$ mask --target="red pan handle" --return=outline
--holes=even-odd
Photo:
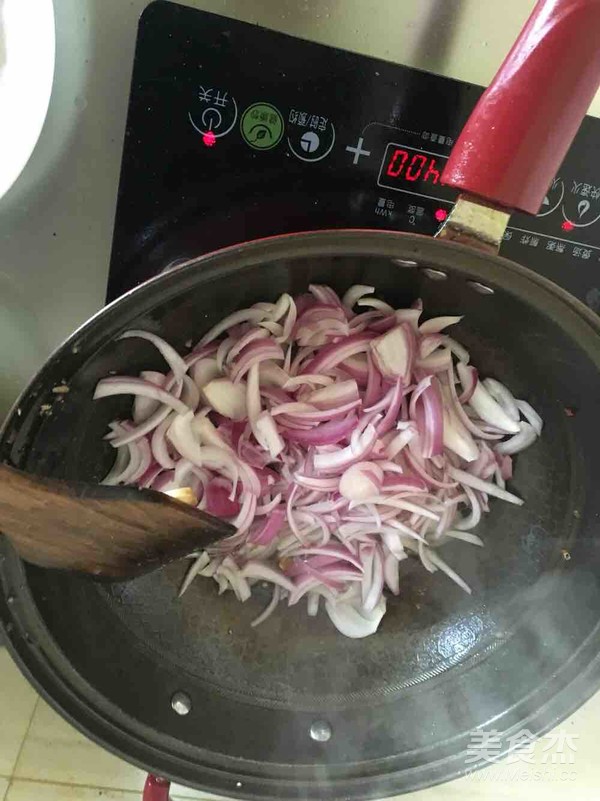
[[[142,801],[170,801],[169,791],[170,785],[170,781],[149,774],[146,780],[143,793]]]
[[[600,83],[600,0],[539,0],[520,35],[490,85],[484,93],[459,136],[442,176],[443,183],[502,207],[537,214],[550,184],[556,174]]]

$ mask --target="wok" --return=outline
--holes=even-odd
[[[192,261],[137,288],[97,314],[58,349],[25,391],[2,429],[0,460],[39,475],[96,482],[106,473],[114,454],[103,438],[108,421],[129,411],[127,398],[91,403],[95,383],[111,371],[129,373],[160,366],[149,344],[139,340],[114,341],[127,328],[144,328],[161,334],[179,348],[233,310],[289,292],[303,292],[309,282],[329,284],[341,293],[353,283],[371,284],[394,307],[422,298],[428,314],[465,314],[454,335],[470,349],[474,363],[529,401],[546,420],[542,440],[517,459],[512,489],[527,501],[520,509],[496,504],[477,530],[487,546],[476,553],[460,542],[447,546],[444,553],[474,590],[469,597],[450,582],[407,564],[400,597],[391,599],[378,633],[364,640],[346,640],[324,618],[310,619],[300,609],[280,610],[256,630],[248,625],[268,597],[241,603],[217,594],[212,582],[196,581],[181,600],[176,595],[186,566],[180,563],[127,583],[101,584],[74,574],[40,569],[23,563],[4,539],[0,543],[0,617],[9,648],[26,675],[62,715],[95,740],[131,762],[183,783],[227,795],[258,798],[368,798],[403,792],[439,782],[486,763],[467,759],[473,729],[495,729],[505,751],[517,732],[541,733],[557,723],[595,691],[600,682],[600,495],[595,488],[600,471],[600,321],[557,285],[490,252],[499,239],[511,207],[535,212],[598,83],[600,57],[594,40],[600,23],[600,4],[595,0],[554,0],[540,3],[455,148],[444,178],[480,199],[466,198],[443,231],[446,241],[390,232],[334,231],[291,235],[237,246]],[[550,131],[548,114],[564,100],[566,114]],[[65,381],[71,390],[58,401],[51,388]],[[578,45],[565,62],[566,44],[577,33]],[[507,147],[510,157],[499,171],[494,166]],[[541,79],[555,82],[543,93]]]

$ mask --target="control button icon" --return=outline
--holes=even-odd
[[[600,219],[600,186],[590,184],[573,180],[570,191],[566,192],[562,205],[562,213],[565,221],[569,223],[574,228],[584,228],[592,225]]]
[[[542,205],[538,214],[537,217],[543,217],[547,216],[556,210],[560,205],[564,196],[565,189],[563,180],[559,178],[555,178],[552,184],[542,202]]]
[[[273,106],[267,103],[260,102],[252,105],[245,110],[242,116],[240,126],[242,137],[251,148],[258,150],[267,150],[273,148],[281,141],[284,131],[284,121],[280,112]]]
[[[318,150],[320,143],[320,139],[317,133],[312,131],[308,131],[302,135],[300,141],[300,145],[303,151],[307,153],[313,153]]]
[[[332,151],[336,137],[334,125],[329,118],[318,114],[293,108],[289,111],[288,120],[288,134],[287,141],[290,152],[302,162],[317,162],[326,158]]]
[[[347,146],[346,151],[354,154],[353,159],[353,164],[358,166],[359,160],[362,156],[369,157],[371,154],[369,150],[363,149],[364,139],[361,135],[358,140],[357,146]]]
[[[200,86],[188,115],[190,122],[194,128],[203,138],[206,145],[210,141],[210,147],[214,145],[217,139],[223,137],[233,129],[238,117],[238,108],[236,100],[229,92],[222,89]]]
[[[581,219],[589,210],[591,206],[590,202],[586,200],[583,200],[578,203],[577,207],[578,213],[578,217]]]

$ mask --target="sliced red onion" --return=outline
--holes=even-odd
[[[253,623],[267,619],[284,597],[291,606],[306,596],[309,615],[317,614],[322,595],[333,623],[350,637],[366,636],[375,631],[385,609],[384,586],[395,594],[400,591],[399,563],[407,558],[406,549],[418,555],[426,571],[443,571],[469,592],[469,588],[433,549],[453,539],[481,547],[481,539],[471,531],[488,509],[489,495],[520,505],[521,501],[503,486],[512,474],[512,454],[530,444],[541,431],[542,421],[528,403],[515,400],[507,388],[488,378],[481,382],[464,347],[441,331],[461,318],[440,317],[419,325],[423,302],[397,311],[379,298],[365,298],[371,287],[352,287],[342,301],[331,288],[313,284],[309,294],[294,299],[283,293],[275,303],[258,303],[227,318],[210,331],[195,350],[182,358],[163,339],[140,333],[156,345],[171,367],[170,375],[144,373],[140,379],[109,378],[107,395],[125,392],[123,381],[134,398],[134,422],[111,423],[110,443],[117,448],[117,459],[105,481],[149,486],[165,492],[190,486],[201,508],[233,521],[238,533],[214,545],[191,566],[181,590],[197,576],[212,576],[222,593],[231,589],[241,602],[250,598],[253,583],[263,580],[275,586],[271,602]],[[456,393],[453,355],[463,388],[460,399]],[[518,431],[508,429],[506,419],[518,425]],[[372,310],[355,314],[356,304]],[[205,405],[197,412],[200,391]]]
[[[116,377],[110,377],[99,380],[93,396],[94,400],[111,396],[124,394],[133,395],[138,395],[155,400],[181,414],[188,412],[188,407],[168,391],[142,379],[128,376]]]
[[[255,424],[255,433],[260,443],[269,454],[270,458],[274,459],[285,449],[285,443],[279,431],[271,414],[267,411],[263,411],[258,417]]]
[[[385,613],[386,607],[385,599],[382,595],[374,610],[367,612],[363,607],[360,597],[352,596],[345,600],[334,601],[326,600],[326,610],[332,622],[341,633],[350,638],[362,638],[375,633]]]
[[[310,404],[304,403],[293,403],[276,406],[271,409],[271,414],[275,417],[279,417],[285,414],[285,421],[281,420],[279,422],[285,422],[286,427],[293,427],[302,423],[313,424],[325,421],[331,421],[335,418],[342,416],[347,416],[348,413],[356,409],[361,403],[360,399],[343,404],[335,408],[324,410],[319,410]]]
[[[328,376],[324,376],[316,374],[302,374],[302,375],[289,378],[288,379],[283,387],[287,390],[293,390],[305,384],[310,385],[318,385],[327,386],[334,383],[334,379]],[[261,367],[261,375],[262,373],[262,365]]]
[[[480,537],[467,531],[455,530],[446,530],[443,537],[460,540],[483,548],[484,544]]]
[[[429,548],[428,555],[433,564],[445,573],[468,594],[472,594],[472,591],[468,584],[447,564],[435,550]]]
[[[117,449],[115,460],[110,470],[100,483],[109,486],[117,486],[121,481],[123,475],[129,464],[131,459],[130,450],[127,446],[122,446]]]
[[[278,585],[274,585],[272,597],[270,602],[260,615],[259,615],[249,624],[253,627],[257,627],[270,617],[275,610],[279,602],[281,590]]]
[[[452,325],[459,323],[464,318],[461,316],[442,316],[440,317],[433,318],[422,323],[419,327],[420,333],[423,335],[437,333]]]
[[[375,462],[359,462],[348,468],[343,474],[339,482],[339,491],[343,497],[351,501],[360,501],[373,496],[377,495],[384,481],[384,472]]]
[[[543,425],[543,421],[539,414],[538,414],[528,402],[521,400],[517,400],[516,405],[521,413],[532,427],[538,437],[541,436]]]
[[[379,437],[383,437],[389,431],[393,428],[397,421],[402,403],[403,403],[404,392],[402,380],[398,379],[390,394],[388,406],[383,417],[376,425],[376,429]]]
[[[440,515],[423,506],[418,505],[403,499],[398,496],[394,496],[388,497],[379,495],[366,499],[360,502],[364,503],[379,504],[414,513],[421,517],[424,517],[435,521],[439,520]],[[351,503],[351,508],[355,504]]]
[[[249,536],[250,541],[258,545],[268,545],[278,536],[285,524],[286,514],[285,508],[279,507],[269,515],[267,520],[262,527]]]
[[[246,563],[241,572],[244,577],[267,581],[279,586],[290,593],[294,591],[295,585],[282,573],[259,561],[251,560]]]
[[[161,404],[158,400],[138,395],[134,397],[132,417],[134,423],[138,424],[143,422],[149,418]],[[160,387],[164,387],[167,377],[163,374],[155,371],[142,371],[139,377],[144,380],[156,385]]]
[[[268,360],[260,363],[260,384],[264,386],[269,386],[284,387],[289,380],[288,373],[276,364]]]
[[[133,442],[145,436],[155,429],[168,415],[172,413],[172,409],[168,406],[160,406],[148,419],[136,426],[132,426],[115,436],[111,440],[111,444],[116,447]]]
[[[298,314],[296,305],[293,299],[289,296],[286,296],[289,298],[288,309],[281,337],[277,340],[285,342],[290,338],[296,322]]]
[[[390,591],[395,595],[399,595],[400,591],[399,565],[399,561],[395,554],[390,551],[387,554],[384,559],[383,569],[385,582]]]
[[[204,335],[198,344],[202,346],[209,344],[227,330],[243,322],[252,322],[257,323],[265,319],[269,316],[269,310],[252,308],[238,311],[233,313],[222,320]]]
[[[254,520],[256,512],[257,504],[256,496],[250,493],[246,493],[243,498],[242,505],[238,514],[232,522],[232,524],[236,527],[238,535],[245,533],[249,530]]]
[[[309,477],[296,473],[293,478],[297,485],[322,492],[331,492],[338,489],[339,481],[338,477],[325,478]]]
[[[262,339],[251,343],[244,349],[235,362],[231,366],[231,379],[235,382],[240,381],[253,365],[257,365],[264,361],[279,361],[284,359],[285,357],[280,345],[273,340],[267,339]]]
[[[166,440],[166,434],[173,421],[170,414],[164,421],[155,428],[151,438],[151,447],[153,456],[156,461],[163,468],[169,470],[174,469],[177,465],[169,453]]]
[[[214,479],[208,482],[205,493],[205,499],[204,510],[210,514],[223,518],[229,518],[234,517],[241,512],[240,504],[236,501],[229,498],[231,490],[227,485],[231,482],[225,482],[221,479]]]
[[[506,441],[500,442],[495,448],[497,453],[508,455],[512,455],[520,452],[526,449],[536,440],[537,436],[535,429],[527,421],[520,423],[520,432]]]
[[[452,364],[452,354],[449,348],[445,347],[442,347],[425,358],[417,359],[417,365],[421,371],[425,371],[433,374],[445,372]]]
[[[309,363],[303,370],[304,373],[324,372],[331,369],[341,363],[346,362],[351,357],[368,351],[372,337],[368,334],[358,333],[341,338],[337,343],[325,346]]]
[[[420,343],[418,358],[422,359],[428,357],[442,345],[446,343],[448,338],[440,334],[432,334],[423,337]]]
[[[349,376],[355,379],[360,386],[366,385],[368,380],[368,367],[367,356],[366,352],[350,357],[341,362],[339,366],[342,371]]]
[[[477,369],[469,365],[463,371],[463,377],[461,381],[463,387],[463,391],[459,398],[459,402],[462,404],[467,404],[471,399],[476,388],[479,378]]]
[[[362,298],[357,301],[357,305],[363,307],[369,307],[381,311],[388,313],[394,314],[395,309],[394,311],[393,307],[381,300],[374,298]]]
[[[362,433],[354,445],[350,445],[345,448],[334,451],[319,453],[315,455],[314,460],[315,469],[324,473],[337,472],[359,461],[368,455],[371,451],[377,439],[377,431],[370,423]]]
[[[443,410],[444,417],[443,438],[443,443],[445,447],[462,458],[467,462],[471,462],[477,459],[479,453],[479,449],[475,441],[470,433],[462,423],[455,413],[451,405],[447,403]]]
[[[347,308],[352,309],[359,299],[371,294],[375,293],[375,288],[367,285],[355,285],[348,289],[343,296],[342,301]]]
[[[307,595],[307,612],[308,616],[312,617],[316,617],[318,614],[320,597],[318,593],[314,592],[308,592]]]
[[[219,378],[222,374],[214,357],[198,359],[190,368],[190,376],[195,383],[198,389],[202,389],[205,385],[214,379]]]
[[[486,378],[483,382],[483,384],[490,394],[502,407],[510,419],[516,422],[520,421],[520,413],[515,399],[511,392],[500,382],[491,378]]]
[[[351,379],[334,383],[328,385],[323,388],[312,391],[307,398],[307,402],[319,409],[325,410],[334,409],[348,403],[360,402],[359,389],[355,380]]]
[[[225,557],[215,574],[216,578],[222,577],[226,578],[239,601],[244,602],[248,600],[251,596],[251,589],[248,583],[235,563],[230,557]]]
[[[225,365],[230,350],[236,343],[235,337],[228,337],[219,343],[215,356],[216,365],[220,373],[223,373],[225,369]]]
[[[518,506],[523,505],[523,500],[513,494],[501,489],[491,482],[483,480],[471,474],[453,467],[449,467],[448,473],[460,483],[465,486],[469,486],[479,491],[496,497]]]
[[[396,494],[400,492],[413,491],[417,493],[427,491],[428,486],[424,480],[418,476],[395,475],[389,476],[385,476],[382,487],[385,492]]]
[[[239,354],[249,344],[259,339],[266,339],[268,336],[268,331],[262,328],[252,329],[242,336],[229,347],[225,358],[225,362],[228,363]]]
[[[500,405],[492,396],[484,386],[482,382],[478,381],[469,403],[480,418],[484,421],[503,431],[510,433],[519,433],[519,425],[512,419],[508,415]],[[464,392],[469,385],[469,377],[465,372],[465,366],[459,362],[457,365],[457,371],[463,387]],[[463,375],[465,379],[463,383]]]
[[[320,424],[309,430],[295,429],[288,428],[282,429],[281,434],[284,439],[290,442],[294,442],[306,445],[328,445],[335,444],[349,436],[356,427],[357,419],[354,414],[350,414],[345,418]]]
[[[443,451],[443,440],[444,420],[441,394],[438,381],[435,377],[430,377],[428,386],[421,393],[417,417],[421,417],[419,413],[422,408],[422,428],[420,432],[422,447],[422,454],[425,459],[440,455]]]
[[[153,460],[150,445],[145,437],[129,445],[132,457],[127,470],[121,477],[121,482],[134,484],[140,480],[146,473],[152,464]],[[128,469],[134,464],[133,451],[137,450],[137,463],[135,469]]]
[[[182,380],[183,382],[183,386],[181,395],[181,399],[185,406],[193,411],[197,410],[200,400],[200,392],[193,380],[189,376],[184,375]]]
[[[445,383],[441,383],[442,393],[445,399],[447,408],[451,407],[460,421],[467,430],[476,437],[485,440],[496,440],[498,435],[484,431],[483,427],[478,426],[474,423],[466,412],[458,397],[455,384],[454,371],[452,367],[448,370]]]
[[[331,288],[325,285],[313,284],[309,284],[309,291],[319,302],[328,304],[341,305],[341,301],[336,292]]]
[[[408,444],[412,440],[416,433],[412,426],[403,430],[390,441],[386,448],[386,456],[390,459],[394,459]]]
[[[419,439],[418,436],[412,439],[408,447],[403,454],[409,468],[419,476],[430,486],[439,489],[454,489],[456,483],[441,480],[436,478],[427,470],[418,456],[414,453],[410,451]]]
[[[118,339],[121,340],[131,338],[139,338],[144,339],[152,343],[159,351],[169,366],[176,380],[180,380],[187,371],[187,366],[184,360],[174,348],[162,338],[152,333],[141,330],[131,330],[122,334]]]
[[[365,589],[363,604],[363,608],[365,612],[369,613],[373,612],[380,602],[382,597],[384,582],[384,567],[382,557],[378,548],[376,547],[373,555],[371,575],[368,586],[363,582]]]
[[[379,371],[383,376],[395,379],[399,378],[408,384],[414,359],[414,352],[413,341],[407,324],[401,324],[371,342],[371,354]]]
[[[180,588],[178,595],[181,597],[189,587],[194,579],[203,569],[207,567],[210,562],[210,556],[204,551],[200,556],[196,558],[188,570]]]
[[[405,322],[409,324],[412,329],[417,332],[419,328],[419,322],[422,312],[422,308],[418,308],[403,309],[399,309],[395,311],[395,318],[397,323],[401,323]]]
[[[244,383],[239,383],[235,384],[227,378],[217,378],[209,382],[203,387],[202,392],[203,400],[217,412],[227,418],[233,420],[241,420],[245,419],[247,415],[246,400],[246,387]]]
[[[467,349],[451,337],[445,336],[445,342],[446,346],[457,359],[464,364],[468,364],[470,360],[470,355]]]

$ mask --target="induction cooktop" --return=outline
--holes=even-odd
[[[145,280],[189,258],[247,240],[296,231],[353,227],[397,230],[433,234],[450,209],[457,192],[441,185],[440,177],[454,141],[483,90],[478,86],[300,39],[166,1],[158,0],[147,8],[140,21],[124,147],[107,298],[112,299]],[[515,213],[506,232],[501,253],[559,283],[594,309],[600,312],[600,162],[600,120],[587,116],[536,217]]]

